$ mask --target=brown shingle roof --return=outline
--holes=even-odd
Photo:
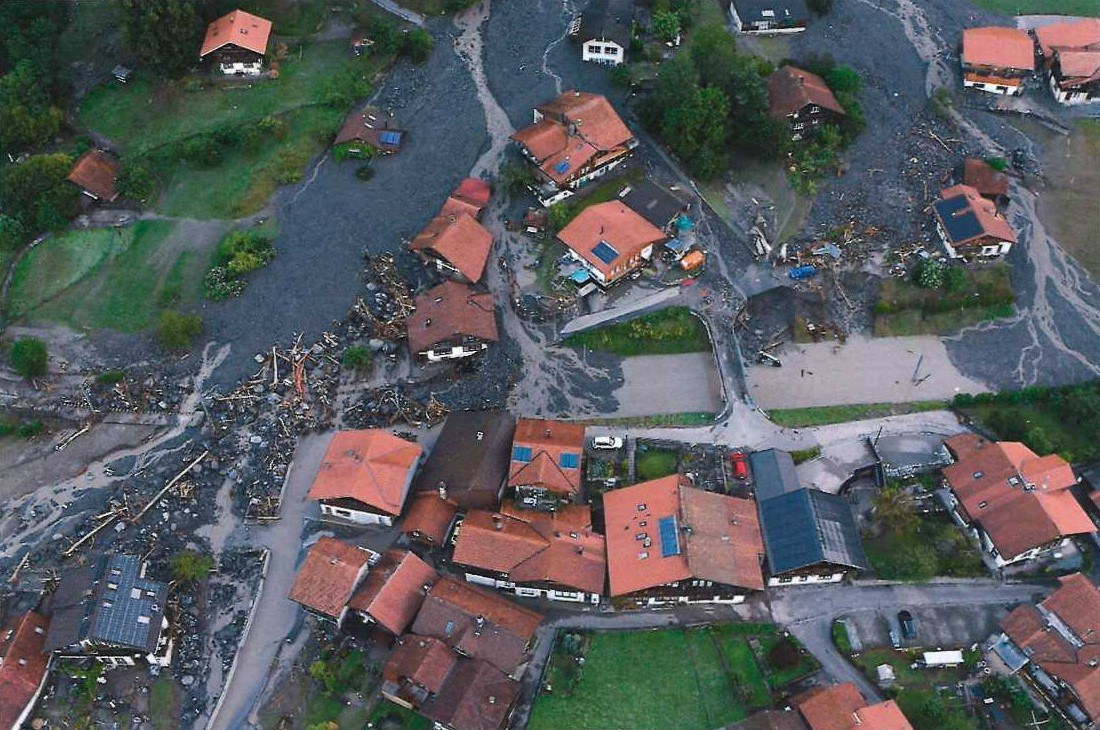
[[[390,127],[390,119],[376,108],[368,107],[361,112],[354,112],[348,116],[334,139],[334,145],[338,145],[353,142],[362,142],[382,152],[395,152],[399,150],[402,144],[404,132]],[[391,141],[392,135],[388,135],[384,142],[382,132],[392,132],[396,134],[396,142]]]
[[[421,446],[378,429],[338,431],[332,439],[308,495],[310,499],[323,500],[350,498],[393,516],[400,514],[416,466],[422,454]]]
[[[584,426],[570,422],[541,419],[519,419],[513,441],[513,457],[510,467],[509,486],[538,486],[560,494],[569,495],[579,493],[581,484],[580,460],[583,453],[585,431]],[[532,457],[529,463],[515,459],[517,447],[530,449]],[[562,454],[576,455],[576,468],[562,465]]]
[[[383,668],[383,677],[384,681],[400,684],[407,680],[433,693],[439,692],[458,659],[447,645],[434,637],[420,636],[413,634],[406,634],[399,639]]]
[[[1030,71],[1035,68],[1034,43],[1026,31],[1014,28],[994,27],[964,28],[962,44],[962,63],[969,65]]]
[[[424,715],[448,728],[459,730],[500,730],[519,694],[519,684],[487,662],[468,659],[459,661],[440,692],[425,704],[422,710]]]
[[[428,491],[416,495],[411,501],[411,505],[401,525],[403,532],[436,545],[440,544],[445,540],[447,531],[457,511],[457,506],[453,501],[440,497],[436,491]]]
[[[0,728],[14,727],[18,718],[33,699],[46,675],[48,659],[44,648],[49,619],[35,612],[28,612],[15,618],[0,631]]]
[[[415,311],[407,317],[406,327],[410,350],[415,354],[428,351],[438,344],[457,338],[473,337],[484,342],[496,342],[498,337],[493,300],[491,293],[479,293],[467,285],[452,281],[447,281],[442,284],[415,297]]]
[[[815,104],[820,107],[842,115],[846,113],[822,78],[813,73],[789,65],[781,68],[771,74],[768,78],[769,107],[768,112],[774,118],[783,119],[811,104]]]
[[[272,27],[271,21],[241,10],[235,10],[209,24],[199,55],[200,59],[227,44],[233,44],[262,55],[266,51]]]
[[[510,510],[508,515],[477,510],[468,513],[462,523],[454,549],[453,561],[458,564],[495,573],[506,574],[511,582],[536,584],[549,583],[566,588],[596,594],[603,593],[606,570],[606,550],[604,537],[590,530],[561,523],[555,514],[527,510]]]
[[[793,698],[791,702],[798,710],[812,730],[850,730],[855,724],[855,713],[868,704],[854,684],[850,682],[826,687],[815,687]]]
[[[411,242],[410,247],[415,251],[431,251],[451,264],[469,281],[476,282],[482,278],[492,246],[492,235],[468,213],[453,215],[442,213],[433,218],[428,224]]]
[[[413,633],[436,637],[468,656],[487,661],[510,675],[526,662],[528,645],[542,620],[541,615],[488,591],[449,576],[443,576],[430,590],[412,627]]]
[[[736,498],[683,486],[680,493],[683,524],[691,530],[685,536],[688,565],[693,577],[715,582],[763,591],[765,585],[761,565],[764,549],[755,501]]]
[[[400,550],[387,550],[377,564],[371,568],[364,583],[354,594],[348,603],[349,608],[366,613],[380,625],[392,633],[399,636],[413,620],[422,603],[427,589],[438,577],[437,573],[414,553]]]
[[[322,614],[335,618],[339,618],[365,572],[372,553],[368,551],[330,537],[321,537],[309,550],[299,570],[289,595],[290,599]]]
[[[662,231],[618,200],[595,204],[585,209],[558,233],[558,237],[565,245],[603,274],[606,280],[610,281],[625,272],[624,267],[648,246],[665,241],[667,237]],[[595,249],[602,244],[611,247],[616,255],[608,261],[596,255]]]
[[[500,494],[507,476],[508,463],[515,422],[511,414],[501,411],[469,411],[450,414],[424,466],[418,474],[415,485],[416,491],[436,493],[443,486],[448,498],[464,509],[495,509],[499,503]]]
[[[94,149],[87,151],[77,159],[67,178],[71,182],[101,201],[111,202],[118,198],[116,183],[120,168],[119,162],[103,151]]]
[[[964,183],[978,191],[982,195],[988,197],[995,197],[1007,195],[1009,187],[1008,175],[995,169],[983,160],[969,157],[964,160]]]

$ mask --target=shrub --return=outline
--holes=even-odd
[[[370,180],[374,174],[374,170],[371,164],[365,164],[358,167],[355,173],[356,176],[359,180],[366,181]]]
[[[10,359],[13,367],[18,374],[28,379],[39,377],[46,374],[48,365],[48,353],[46,344],[42,340],[32,337],[21,337],[11,346]]]
[[[968,277],[966,271],[960,266],[949,266],[945,271],[943,275],[943,285],[947,292],[955,294],[962,291],[966,286],[968,282]]]
[[[425,62],[429,58],[433,48],[434,42],[430,34],[424,28],[414,28],[406,33],[401,44],[400,51],[401,55],[407,57],[414,63],[419,64]]]
[[[16,430],[16,433],[19,437],[27,439],[34,437],[44,430],[44,425],[42,421],[38,420],[32,420],[20,424]]]
[[[124,379],[126,374],[124,370],[118,369],[103,372],[96,375],[95,380],[96,383],[106,385],[112,385],[116,384]]]
[[[221,148],[214,136],[210,134],[200,134],[183,141],[179,146],[179,156],[188,163],[211,167],[217,166],[221,159]]]
[[[1007,162],[1005,158],[1001,157],[987,157],[984,161],[991,167],[999,172],[1004,172],[1007,168]]]
[[[944,284],[945,273],[943,265],[936,261],[931,259],[922,260],[914,269],[913,274],[914,283],[923,288],[928,289],[940,289]]]
[[[136,157],[129,157],[122,160],[116,183],[116,188],[119,194],[126,198],[143,202],[155,193],[157,184],[151,165],[144,158]]]
[[[186,583],[200,581],[213,569],[213,560],[210,556],[189,550],[184,550],[174,556],[171,562],[172,573],[175,580]]]
[[[275,250],[269,237],[255,231],[238,231],[229,232],[219,244],[215,258],[216,265],[225,266],[232,274],[239,275],[251,272],[269,263],[275,257]]]
[[[821,454],[821,446],[814,446],[804,449],[795,450],[790,452],[793,460],[795,464],[799,464],[808,461],[817,457]]]
[[[808,0],[807,5],[810,10],[816,14],[820,15],[824,15],[831,11],[833,4],[833,0]]]
[[[534,175],[526,165],[513,161],[502,166],[499,171],[497,182],[497,187],[509,196],[523,195],[535,181]]]
[[[609,73],[610,80],[616,86],[622,88],[629,88],[635,84],[633,70],[625,63],[613,66]]]
[[[202,318],[197,315],[186,315],[174,310],[166,310],[161,314],[156,327],[156,337],[159,344],[164,348],[170,350],[185,350],[190,347],[194,339],[202,330]]]
[[[215,266],[205,275],[203,283],[203,295],[210,300],[220,301],[237,296],[244,290],[244,282],[232,274],[226,266]]]
[[[370,367],[373,359],[373,354],[369,347],[361,345],[353,345],[346,348],[342,357],[342,365],[346,368],[362,371]]]

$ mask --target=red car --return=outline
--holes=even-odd
[[[733,452],[730,457],[734,475],[738,480],[744,480],[748,478],[748,468],[745,454],[740,452]]]

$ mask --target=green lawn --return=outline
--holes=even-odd
[[[713,425],[717,414],[706,412],[683,412],[685,413],[659,414],[647,416],[639,416],[596,419],[587,419],[578,422],[588,425],[643,427]]]
[[[811,427],[881,417],[945,409],[949,404],[944,401],[918,401],[907,403],[881,403],[829,406],[773,410],[768,412],[768,417],[775,423],[785,427],[796,428]]]
[[[66,232],[40,245],[21,261],[17,269],[11,292],[12,311],[30,320],[60,322],[79,329],[107,328],[125,332],[136,332],[149,328],[162,308],[197,301],[209,257],[208,252],[193,249],[169,250],[161,246],[174,232],[175,224],[164,221],[140,221],[129,228]]]
[[[645,481],[656,479],[676,473],[679,459],[679,455],[676,451],[650,448],[644,451],[639,449],[635,462],[636,474],[639,481]]]
[[[586,347],[590,350],[608,352],[623,356],[665,354],[677,354],[707,351],[711,349],[705,326],[685,307],[672,307],[628,321],[568,336],[564,344],[574,347]]]
[[[875,307],[874,335],[881,337],[918,335],[922,334],[949,335],[964,327],[986,320],[1012,316],[1014,312],[1014,296],[1007,265],[1000,264],[966,270],[966,285],[958,291],[949,293],[944,289],[930,289],[919,287],[907,278],[888,278],[882,282],[878,302]]]
[[[925,515],[920,517],[916,529],[907,531],[902,535],[887,535],[865,538],[863,543],[866,554],[876,577],[889,580],[924,581],[934,576],[967,577],[985,577],[987,573],[976,546],[971,542],[970,538],[945,515]]]
[[[627,632],[570,633],[560,636],[544,680],[553,690],[539,694],[528,726],[529,730],[619,730],[709,730],[745,718],[750,712],[774,706],[772,691],[780,691],[784,685],[817,669],[818,664],[793,642],[777,634],[773,625],[734,623],[691,629]],[[782,668],[771,666],[768,659],[757,661],[749,641],[759,641],[765,657],[772,656],[770,649],[781,644],[788,648]],[[576,664],[576,655],[585,657],[584,665]]]
[[[984,403],[966,407],[961,409],[965,414],[992,431],[1003,440],[1021,440],[1042,455],[1051,452],[1058,453],[1071,462],[1083,461],[1100,456],[1100,434],[1079,421],[1060,415],[1057,410],[1040,401],[1029,403],[1014,403],[1008,402]]]
[[[150,687],[149,700],[149,712],[152,719],[153,727],[159,730],[169,730],[179,727],[180,710],[175,681],[171,675],[164,675],[156,679]]]
[[[964,679],[971,670],[964,666],[951,669],[914,669],[911,665],[921,656],[919,651],[900,652],[889,649],[874,649],[865,651],[852,660],[873,682],[877,681],[876,667],[884,663],[893,666],[896,678],[896,699],[902,711],[916,730],[942,730],[949,727],[953,730],[978,730],[984,726],[978,719],[966,710],[961,699],[950,694],[956,684]],[[938,692],[941,687],[949,689],[944,693]]]
[[[1100,16],[1100,0],[970,0],[974,5],[992,11],[1008,15],[1033,14],[1056,14],[1090,16]]]

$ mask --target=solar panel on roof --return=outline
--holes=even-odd
[[[512,453],[512,460],[514,461],[527,463],[531,461],[533,453],[531,447],[519,446],[514,446]]]
[[[395,146],[400,144],[401,135],[400,132],[394,131],[384,131],[380,133],[380,139],[383,144]]]
[[[553,166],[553,169],[559,174],[564,174],[569,168],[571,164],[567,161],[562,161]]]
[[[680,554],[680,549],[676,519],[674,516],[664,517],[659,519],[659,532],[661,547],[662,557],[668,557]]]
[[[562,468],[567,468],[572,469],[579,468],[580,464],[580,455],[575,453],[562,453],[559,458],[559,463]]]
[[[592,253],[601,261],[605,264],[611,264],[619,255],[618,251],[605,241],[601,241],[592,249]]]

